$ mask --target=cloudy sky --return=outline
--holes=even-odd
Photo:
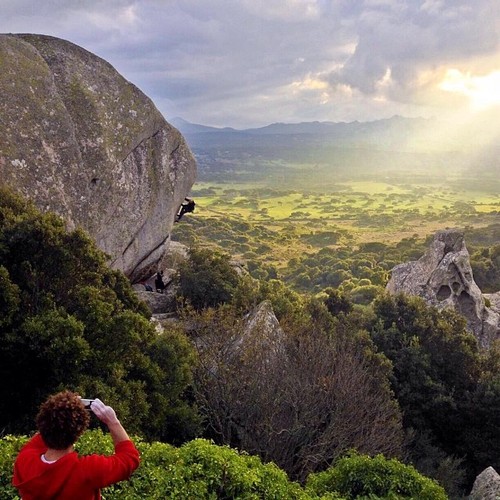
[[[49,34],[67,39],[108,60],[115,68],[152,98],[167,119],[180,116],[189,121],[209,125],[242,128],[275,122],[371,120],[393,116],[435,116],[475,114],[500,108],[500,0],[0,0],[0,33],[24,32]]]

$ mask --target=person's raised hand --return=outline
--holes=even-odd
[[[104,404],[101,400],[95,399],[92,403],[90,407],[91,411],[95,414],[98,419],[108,426],[113,424],[120,423],[113,408]]]

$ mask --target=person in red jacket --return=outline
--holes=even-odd
[[[43,500],[47,499],[72,500],[101,499],[100,489],[128,478],[139,465],[139,453],[111,407],[96,398],[90,405],[90,411],[86,410],[81,398],[73,392],[65,391],[49,397],[41,406],[35,421],[39,432],[20,450],[14,465],[13,485],[18,489],[23,500]],[[91,410],[108,428],[114,443],[114,454],[109,456],[95,454],[81,457],[74,451],[73,445],[87,428]]]

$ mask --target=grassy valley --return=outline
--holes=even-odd
[[[241,154],[240,164],[237,158],[238,151],[227,151],[220,156],[201,156],[199,163],[201,181],[194,186],[192,194],[198,204],[195,213],[184,218],[174,229],[172,238],[187,244],[215,246],[248,263],[250,270],[258,269],[258,277],[280,277],[304,290],[317,291],[326,286],[340,286],[345,280],[339,278],[321,279],[302,279],[299,285],[293,276],[308,271],[297,265],[308,258],[314,258],[318,252],[336,254],[343,260],[371,248],[371,269],[384,260],[383,273],[376,278],[365,272],[369,284],[384,285],[390,267],[405,260],[419,257],[425,249],[425,239],[440,229],[451,227],[463,228],[469,234],[466,239],[470,248],[480,242],[481,229],[491,227],[483,244],[492,245],[500,243],[500,230],[496,225],[500,219],[500,190],[493,189],[497,181],[480,177],[471,178],[470,172],[449,166],[449,174],[434,173],[428,165],[426,175],[423,166],[419,169],[402,168],[396,172],[380,168],[374,173],[368,165],[361,173],[354,169],[349,179],[347,168],[335,179],[336,166],[270,160],[262,157],[249,158],[250,153]],[[232,156],[231,169],[224,159]],[[415,160],[418,164],[422,160],[418,154]],[[391,249],[389,259],[385,254]],[[352,274],[343,278],[352,279]]]

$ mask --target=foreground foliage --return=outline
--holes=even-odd
[[[338,493],[347,499],[364,498],[411,499],[427,500],[447,498],[445,491],[433,481],[420,475],[415,468],[405,465],[394,459],[388,460],[381,455],[371,458],[365,455],[353,454],[339,460],[333,467],[326,471],[311,475],[308,480],[307,487],[319,495],[334,491]]]
[[[139,440],[137,445],[141,453],[141,464],[130,480],[107,488],[103,492],[103,500],[133,500],[174,498],[178,500],[205,499],[269,499],[284,500],[351,499],[367,497],[374,499],[418,498],[424,500],[441,500],[447,498],[443,490],[434,482],[418,474],[413,468],[405,466],[396,460],[387,460],[380,456],[373,458],[359,455],[343,458],[333,467],[323,473],[312,475],[305,488],[289,480],[286,474],[272,463],[264,464],[259,458],[238,452],[226,446],[217,446],[205,440],[197,439],[177,448],[167,444],[155,442],[150,444]],[[11,485],[13,463],[20,448],[28,438],[7,436],[0,440],[0,498],[18,499],[16,491]],[[86,432],[77,444],[78,452],[82,454],[113,452],[110,436],[96,430]]]

